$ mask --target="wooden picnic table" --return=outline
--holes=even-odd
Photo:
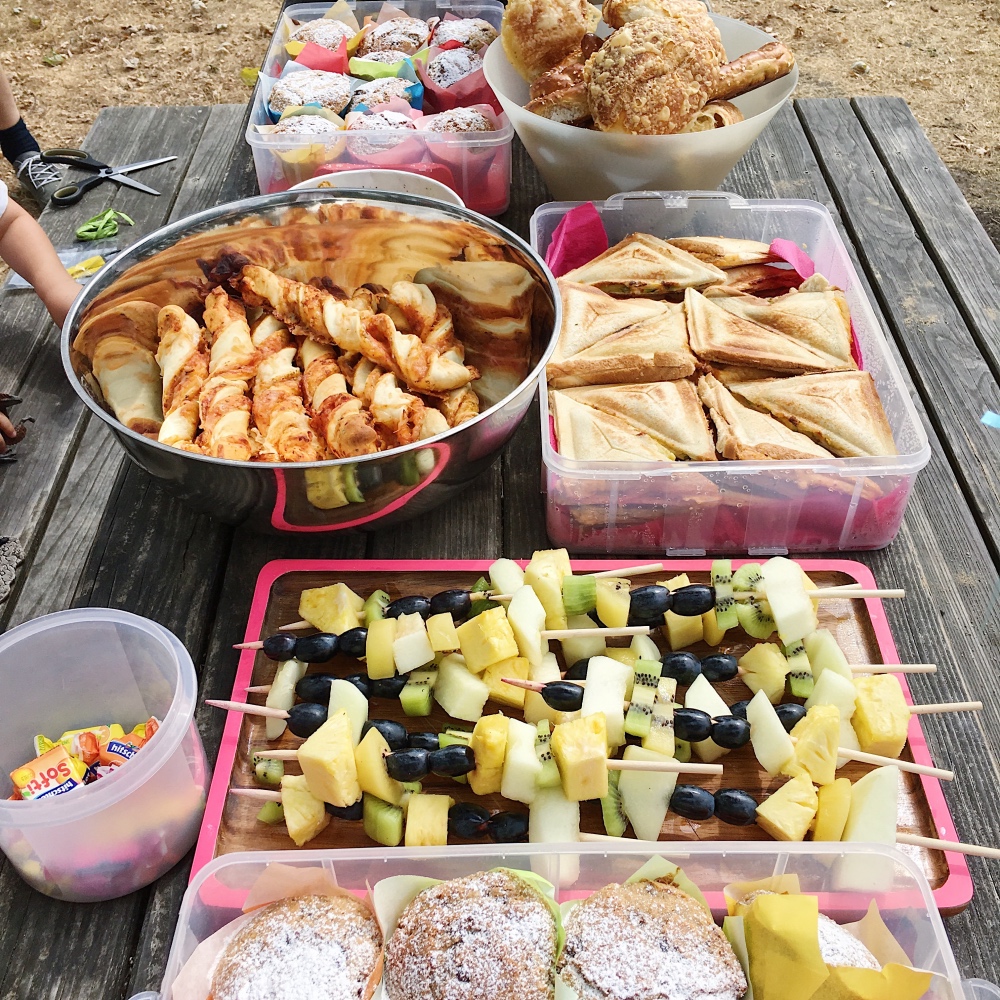
[[[871,567],[881,586],[907,588],[906,602],[888,602],[887,611],[902,661],[938,662],[938,674],[910,678],[918,701],[982,699],[983,713],[940,716],[925,726],[934,759],[961,772],[944,790],[962,838],[975,843],[1000,844],[1000,703],[996,652],[1000,623],[996,611],[1000,526],[1000,436],[979,421],[985,409],[1000,410],[1000,257],[902,99],[802,100],[784,108],[723,186],[746,197],[812,199],[829,207],[880,312],[931,440],[933,458],[919,475],[900,535],[887,550],[852,555]],[[0,465],[0,535],[18,539],[25,556],[8,600],[0,605],[0,629],[71,606],[115,606],[155,619],[181,637],[199,669],[203,697],[228,697],[256,576],[274,558],[518,558],[545,544],[538,414],[534,407],[501,458],[469,491],[421,521],[365,534],[286,538],[253,535],[191,512],[127,459],[107,429],[84,408],[62,374],[57,333],[31,292],[0,290],[0,389],[25,397],[19,413],[37,418],[13,465]],[[100,905],[52,901],[26,886],[5,859],[0,869],[0,999],[122,998],[159,987],[189,866],[182,864],[146,890]],[[137,225],[123,228],[118,245],[201,209],[256,193],[256,179],[243,131],[244,106],[113,108],[102,110],[85,146],[111,164],[176,153],[178,160],[144,173],[143,180],[164,192],[158,199],[109,184],[90,193],[73,209],[45,211],[41,221],[60,248],[72,245],[75,226],[109,205],[128,213]],[[994,943],[1000,909],[1000,863],[971,858],[976,893],[970,908],[947,923],[962,974],[1000,981],[1000,954]],[[501,221],[525,238],[532,211],[549,195],[516,139],[511,207]],[[197,717],[211,759],[218,747],[224,714],[202,708]]]

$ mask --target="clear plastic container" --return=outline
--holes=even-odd
[[[777,238],[791,239],[811,256],[819,272],[845,291],[864,368],[873,375],[899,454],[888,457],[766,462],[589,463],[559,456],[551,429],[547,393],[540,393],[544,490],[547,494],[547,529],[552,542],[575,551],[683,555],[871,550],[887,546],[898,532],[916,475],[931,458],[927,437],[877,319],[828,210],[815,202],[791,200],[748,200],[723,192],[641,192],[614,196],[597,206],[612,245],[636,230],[664,238],[692,235],[726,236],[769,242]],[[557,225],[574,203],[549,203],[538,208],[531,219],[531,243],[543,257]]]
[[[603,199],[616,192],[644,190],[676,190],[718,187],[796,88],[799,70],[796,66],[789,75],[733,100],[746,120],[721,128],[697,133],[659,136],[604,133],[555,122],[523,109],[529,98],[528,85],[510,63],[502,47],[496,44],[487,51],[484,62],[485,76],[553,196],[558,199]],[[730,60],[774,40],[772,36],[745,23],[713,14]]]
[[[339,885],[363,896],[369,886],[386,877],[405,874],[448,879],[500,866],[533,870],[558,886],[559,900],[587,895],[612,882],[623,882],[653,855],[648,845],[626,841],[611,848],[603,844],[454,846],[447,849],[409,849],[239,853],[222,856],[202,868],[193,879],[183,900],[161,990],[162,1000],[169,1000],[173,980],[199,943],[237,916],[249,889],[269,862],[332,869]],[[820,910],[841,922],[859,919],[874,898],[886,923],[915,966],[938,973],[926,995],[927,1000],[960,1000],[966,995],[946,933],[926,880],[914,862],[898,851],[882,845],[852,845],[848,852],[842,844],[694,843],[664,843],[656,854],[680,865],[704,893],[718,920],[726,912],[721,890],[728,883],[759,879],[778,874],[798,874],[802,891],[819,895]],[[870,864],[885,879],[886,891],[842,892],[836,890],[837,870],[845,862]],[[995,994],[976,992],[967,995],[983,1000]]]
[[[255,126],[273,124],[267,109],[267,80],[262,80],[256,91],[245,138],[252,150],[260,191],[264,194],[282,191],[313,177],[357,167],[399,169],[419,173],[445,184],[457,193],[469,209],[487,215],[501,215],[508,207],[511,176],[511,149],[514,129],[504,114],[497,115],[497,131],[473,133],[406,132],[400,141],[400,132],[391,130],[335,133],[327,142],[317,142],[314,135],[262,135]],[[284,46],[293,24],[322,18],[332,3],[311,3],[288,6],[279,20],[263,65],[264,77],[276,78],[288,59]],[[451,4],[445,0],[403,0],[395,5],[418,18],[444,17],[448,12],[458,17],[479,17],[500,28],[503,6],[495,0]],[[379,14],[383,0],[347,0],[359,20]]]
[[[177,638],[157,623],[119,610],[88,608],[59,612],[30,621],[0,636],[0,678],[9,694],[2,720],[4,737],[0,751],[0,771],[8,773],[32,758],[32,737],[40,733],[57,739],[64,731],[117,721],[127,729],[154,716],[162,722],[159,730],[131,761],[93,784],[38,801],[0,801],[0,846],[27,883],[49,896],[74,901],[97,901],[124,895],[150,883],[179,861],[193,844],[199,828],[209,776],[203,746],[193,719],[198,685],[190,656]]]

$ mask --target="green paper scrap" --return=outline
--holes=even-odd
[[[118,232],[118,219],[122,220],[130,226],[134,226],[134,221],[124,213],[109,208],[88,220],[76,230],[76,238],[82,241],[95,241],[115,236]]]

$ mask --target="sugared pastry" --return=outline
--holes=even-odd
[[[509,0],[503,15],[501,34],[501,40],[509,61],[524,79],[530,83],[543,73],[557,64],[578,47],[584,35],[594,30],[600,18],[599,10],[586,0]]]
[[[595,124],[602,131],[641,134],[670,134],[679,131],[710,99],[718,85],[720,66],[725,61],[725,52],[718,30],[710,20],[689,23],[672,17],[648,16],[628,23],[614,33],[588,60],[583,70],[588,99]]]
[[[355,110],[360,104],[370,108],[387,103],[394,97],[410,101],[410,82],[404,79],[396,77],[385,77],[376,79],[358,86],[350,98],[349,112]]]
[[[639,881],[631,884],[609,885],[576,904],[564,922],[566,938],[559,968],[562,979],[584,1000],[619,1000],[626,997],[654,1000],[740,1000],[748,987],[741,966],[726,938],[705,909],[696,900],[670,884],[660,881]]]
[[[321,997],[325,1000],[367,1000],[373,993],[383,937],[372,910],[351,896],[313,896],[287,898],[264,907],[232,937],[219,959],[212,977],[211,1000],[301,1000]]]
[[[318,70],[307,70],[288,74],[274,83],[269,99],[269,104],[273,111],[279,114],[288,107],[317,104],[338,114],[343,111],[351,97],[351,80],[347,75]]]
[[[492,42],[498,35],[497,30],[488,22],[480,18],[441,19],[434,31],[432,40],[435,45],[441,46],[448,42],[456,41],[466,48],[478,52]]]
[[[271,134],[294,135],[336,132],[343,130],[339,126],[323,116],[303,114],[291,116],[280,121],[274,126]]]
[[[391,65],[410,57],[410,53],[395,49],[385,49],[371,52],[361,57],[366,60]]]
[[[549,1000],[553,997],[557,938],[554,916],[538,890],[508,870],[495,870],[447,881],[420,892],[404,910],[386,948],[383,984],[387,1000],[481,1000],[485,997]]]
[[[321,18],[316,20],[304,23],[291,32],[290,40],[304,42],[310,42],[335,52],[339,48],[341,41],[348,41],[356,34],[349,26],[338,20],[327,18]]]
[[[711,101],[698,111],[680,131],[686,133],[712,130],[743,121],[744,117],[741,111],[733,104],[727,101]]]
[[[475,52],[466,48],[457,48],[442,51],[429,61],[427,68],[427,75],[439,86],[446,89],[452,86],[465,77],[475,72],[482,67],[482,58]]]
[[[525,106],[525,110],[554,121],[577,126],[587,126],[592,119],[585,85],[580,83],[574,86],[551,92],[532,100]]]
[[[687,19],[701,19],[707,17],[707,10],[701,0],[605,0],[602,9],[602,18],[611,28],[620,28],[626,23],[651,15],[670,16]]]
[[[401,16],[378,24],[362,39],[359,54],[365,57],[372,52],[382,50],[395,50],[413,54],[426,46],[430,37],[431,27],[424,21],[410,16]]]
[[[471,108],[457,108],[426,117],[423,128],[428,131],[453,133],[486,132],[496,131],[494,124],[484,114]]]
[[[882,966],[865,945],[833,920],[823,914],[818,914],[818,933],[820,950],[823,961],[828,965],[836,967],[865,968],[880,971]]]

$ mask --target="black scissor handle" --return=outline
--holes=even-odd
[[[84,150],[69,148],[55,148],[41,152],[40,158],[43,162],[66,164],[96,170],[102,170],[109,169],[108,165],[94,158]]]
[[[50,197],[50,202],[57,207],[66,207],[78,203],[86,192],[104,182],[107,178],[100,176],[94,176],[78,182],[71,182],[57,189]]]

